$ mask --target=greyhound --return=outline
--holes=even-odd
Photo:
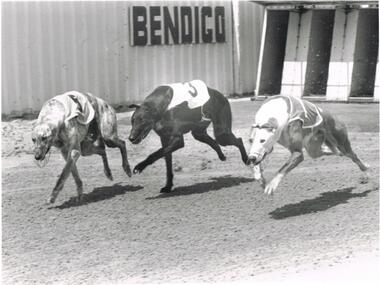
[[[147,136],[152,129],[160,136],[162,147],[158,150],[150,155],[146,159],[135,166],[133,173],[141,173],[147,166],[152,164],[160,158],[165,158],[166,164],[166,185],[162,188],[160,192],[167,193],[171,191],[173,186],[172,153],[184,146],[183,134],[190,132],[196,140],[207,144],[216,151],[220,160],[225,162],[226,158],[219,146],[235,145],[240,151],[242,160],[245,164],[248,158],[241,138],[236,138],[231,130],[232,122],[232,118],[231,109],[228,100],[219,92],[207,86],[203,81],[196,80],[189,83],[178,83],[160,86],[147,96],[141,105],[133,104],[129,106],[136,109],[131,118],[132,126],[129,139],[133,144],[138,144]],[[213,123],[215,140],[207,134],[207,129],[211,122]],[[199,96],[201,104],[194,103],[191,99],[197,99]],[[178,95],[173,91],[177,89],[181,90]]]
[[[119,148],[122,156],[122,166],[127,175],[131,177],[131,170],[128,162],[126,146],[124,141],[118,138],[116,115],[114,109],[103,100],[94,96],[89,93],[82,93],[75,91],[70,91],[52,98],[45,102],[38,116],[37,122],[32,131],[32,138],[34,145],[34,156],[37,161],[44,161],[52,145],[59,148],[63,157],[67,162],[48,200],[49,203],[54,203],[71,171],[77,187],[78,201],[81,201],[83,196],[83,184],[79,176],[76,163],[80,155],[86,156],[94,154],[98,154],[102,157],[104,168],[104,173],[108,179],[113,180],[112,174],[109,167],[105,149],[105,145],[114,148]]]
[[[365,173],[370,167],[363,163],[353,151],[347,134],[347,130],[344,124],[335,118],[328,112],[307,101],[291,96],[278,95],[272,97],[265,101],[256,114],[250,137],[251,146],[248,158],[248,164],[254,164],[254,178],[259,181],[266,194],[270,195],[276,190],[282,178],[304,160],[303,153],[303,148],[305,148],[310,157],[315,158],[325,155],[342,155],[349,158]],[[287,148],[292,153],[287,162],[282,166],[272,180],[267,184],[262,174],[263,170],[261,163],[268,154],[271,153],[276,142]]]

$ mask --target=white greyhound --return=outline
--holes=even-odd
[[[265,101],[256,114],[250,137],[251,146],[248,157],[248,164],[254,164],[254,178],[259,181],[266,194],[270,195],[275,191],[283,177],[290,171],[303,161],[303,148],[305,148],[308,154],[313,158],[333,154],[346,156],[359,166],[360,170],[365,173],[369,167],[362,162],[352,150],[347,134],[347,130],[344,124],[335,118],[328,112],[307,101],[292,96],[278,95],[270,98]],[[289,149],[291,155],[287,162],[282,166],[272,180],[267,184],[262,174],[263,170],[260,164],[266,156],[271,153],[276,142]]]

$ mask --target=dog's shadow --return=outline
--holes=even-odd
[[[237,177],[227,176],[222,177],[214,177],[209,179],[212,181],[202,182],[187,186],[178,187],[174,189],[169,193],[163,193],[157,196],[151,197],[147,197],[146,200],[151,200],[179,196],[205,193],[211,191],[215,191],[230,187],[240,185],[238,184],[252,182],[255,180],[253,178]]]
[[[291,217],[323,211],[341,204],[347,203],[349,199],[356,198],[366,197],[369,193],[378,189],[376,186],[376,188],[359,193],[351,193],[356,187],[347,187],[339,190],[321,193],[318,197],[311,199],[304,200],[298,203],[292,204],[288,204],[276,209],[268,214],[274,219],[279,220]]]
[[[105,200],[110,199],[116,196],[125,194],[127,192],[131,192],[138,191],[144,187],[141,186],[122,185],[118,183],[111,186],[107,186],[94,188],[93,192],[83,194],[83,198],[79,203],[76,197],[73,197],[59,206],[51,207],[48,209],[65,209],[73,207],[76,207]]]

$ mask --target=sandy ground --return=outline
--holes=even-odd
[[[53,152],[48,165],[41,169],[34,164],[30,149],[30,131],[33,121],[18,120],[2,124],[2,180],[3,284],[121,284],[127,282],[144,283],[284,280],[291,276],[296,280],[313,276],[339,276],[357,269],[357,276],[367,277],[369,273],[376,277],[372,260],[378,260],[379,224],[379,129],[377,104],[320,104],[338,115],[348,126],[353,147],[359,156],[372,166],[370,183],[360,184],[361,173],[349,159],[342,157],[327,157],[314,160],[308,158],[285,178],[274,196],[266,197],[257,183],[253,181],[251,170],[241,163],[238,151],[233,147],[222,148],[228,158],[226,162],[219,161],[215,152],[207,146],[196,141],[186,134],[185,147],[173,154],[176,167],[174,192],[165,195],[158,192],[165,182],[164,160],[149,167],[141,174],[128,178],[122,171],[119,152],[114,149],[107,150],[114,179],[112,183],[103,175],[101,159],[95,156],[80,158],[78,168],[85,185],[84,204],[76,204],[72,198],[76,193],[73,179],[69,178],[55,205],[47,206],[45,202],[64,164],[57,152]],[[232,103],[235,134],[244,138],[247,149],[249,128],[254,112],[262,102],[238,101]],[[159,147],[158,137],[152,133],[138,146],[127,143],[130,162],[133,166]],[[285,161],[288,154],[284,148],[277,146],[266,167],[266,176],[270,178]],[[120,134],[124,140],[128,137],[130,126],[128,114],[118,114]]]

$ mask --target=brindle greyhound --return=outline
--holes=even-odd
[[[118,138],[116,115],[114,109],[103,100],[94,96],[89,93],[84,94],[75,91],[71,91],[59,96],[54,97],[46,102],[41,109],[37,122],[32,132],[32,138],[34,145],[34,153],[36,161],[43,161],[52,145],[60,149],[63,157],[67,162],[53,190],[48,202],[54,203],[66,180],[71,172],[77,186],[78,202],[83,198],[83,184],[79,176],[76,163],[80,155],[86,156],[96,154],[101,155],[104,166],[104,173],[108,179],[113,180],[111,171],[109,167],[105,149],[105,145],[114,148],[119,148],[122,156],[122,166],[127,175],[131,177],[131,170],[128,162],[126,146],[124,141]],[[69,111],[67,105],[75,103],[78,108],[78,112],[82,112],[85,107],[90,108],[94,118],[88,124],[82,124],[78,118],[78,113],[68,118]]]
[[[160,191],[164,193],[170,192],[173,186],[172,156],[172,152],[184,147],[184,142],[183,135],[189,131],[196,140],[207,144],[216,151],[220,160],[224,161],[226,158],[219,145],[225,146],[229,145],[233,145],[239,148],[243,162],[246,163],[247,159],[247,155],[241,138],[236,138],[231,130],[232,120],[231,108],[227,99],[219,92],[213,89],[206,87],[208,91],[210,98],[203,106],[192,109],[188,108],[188,103],[184,102],[171,109],[167,109],[173,97],[173,91],[171,87],[162,85],[158,87],[145,99],[141,105],[132,104],[130,107],[136,109],[131,119],[132,123],[132,129],[129,138],[133,144],[138,144],[145,138],[152,129],[160,136],[162,147],[158,150],[150,155],[146,159],[135,166],[134,173],[141,173],[147,166],[152,164],[159,159],[164,157],[166,162],[166,184]],[[207,134],[207,128],[212,121],[213,124],[215,140]]]
[[[303,148],[305,148],[310,157],[315,158],[325,155],[343,155],[350,158],[364,173],[368,170],[368,166],[363,163],[352,150],[345,125],[334,117],[328,112],[320,108],[309,102],[290,96],[279,95],[271,98],[264,102],[256,114],[255,119],[255,123],[252,127],[252,131],[250,139],[252,145],[249,153],[248,164],[254,164],[254,177],[258,180],[265,190],[265,194],[271,194],[275,191],[283,177],[300,163],[303,161]],[[289,149],[291,155],[287,162],[283,165],[273,179],[267,185],[262,174],[262,170],[261,163],[268,154],[271,153],[276,142]],[[368,179],[366,173],[364,178]]]

